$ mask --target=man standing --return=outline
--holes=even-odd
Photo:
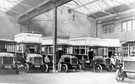
[[[44,59],[45,63],[48,63],[46,64],[50,63],[50,60],[47,54]]]

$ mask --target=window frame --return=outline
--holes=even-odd
[[[114,31],[114,27],[115,29],[114,24],[115,23],[108,23],[110,24],[105,24],[102,26],[103,32],[103,34],[107,34],[115,32]],[[113,27],[113,32],[112,30]],[[105,30],[107,31],[104,31]]]
[[[135,20],[135,19],[127,19],[129,20],[122,21],[121,24],[121,32],[134,31],[135,29],[135,28],[133,28],[135,25],[133,25],[133,23]],[[129,29],[128,25],[128,21],[129,23],[131,20],[131,29]],[[123,30],[124,28],[123,27],[123,23],[126,23],[126,27],[125,30]]]

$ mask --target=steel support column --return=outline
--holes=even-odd
[[[56,56],[57,42],[57,7],[54,1],[54,23],[53,36],[53,72],[56,72]]]
[[[98,21],[96,21],[96,39],[98,36]]]
[[[20,24],[20,33],[22,33],[22,24]]]

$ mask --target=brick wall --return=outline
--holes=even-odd
[[[8,16],[3,12],[0,11],[0,38],[14,39],[13,38],[13,36],[16,34],[20,33],[20,31],[22,32],[33,31],[37,31],[43,34],[43,36],[52,36],[53,34],[53,10],[38,16],[29,21],[29,28],[27,24],[25,24],[21,25],[21,26],[17,24],[17,21],[13,18],[9,16]],[[86,17],[85,15],[74,11],[71,11],[71,13],[68,12],[68,8],[64,6],[62,6],[58,8],[58,37],[81,37],[88,36],[95,37],[95,21],[91,19]]]
[[[83,14],[73,11],[72,10],[70,14],[68,11],[69,8],[65,7],[66,6],[62,6],[58,8],[58,37],[83,37],[88,36],[95,37],[95,20],[93,20],[87,17]],[[31,21],[30,22],[30,26],[29,30],[32,31],[30,30],[35,30],[40,32],[44,35],[42,36],[52,36],[53,34],[53,11],[53,10],[46,13],[36,17]]]

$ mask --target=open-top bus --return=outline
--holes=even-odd
[[[121,64],[120,64],[119,68],[116,72],[116,79],[118,82],[123,81],[124,81],[125,78],[135,79],[135,66],[134,68],[135,64],[135,41],[129,41],[122,44],[122,54],[123,58],[122,56],[123,60]]]
[[[119,52],[118,49],[120,47],[120,43],[118,39],[105,39],[95,38],[89,37],[86,37],[82,38],[71,38],[69,42],[70,45],[72,45],[70,48],[71,52],[72,51],[71,53],[78,57],[81,60],[79,61],[84,63],[84,59],[85,61],[85,66],[81,67],[85,69],[88,67],[91,68],[89,67],[93,67],[92,65],[94,64],[91,62],[95,61],[93,62],[98,66],[95,66],[95,70],[101,71],[103,69],[104,65],[106,69],[110,71],[111,61],[111,56],[118,52]]]
[[[0,67],[2,70],[9,69],[16,70],[14,71],[18,74],[19,73],[19,69],[17,61],[15,56],[16,42],[12,40],[6,39],[0,39]]]
[[[45,62],[48,66],[48,71],[52,69],[53,64],[52,59],[53,61],[53,38],[51,37],[43,37],[41,41],[42,47],[41,51],[44,58],[44,64]],[[62,55],[64,55],[68,53],[68,49],[70,45],[69,44],[68,39],[58,38],[57,41],[57,45],[56,49],[57,47],[56,52],[56,64],[58,64],[59,60],[60,59]],[[47,57],[49,58],[49,62],[45,61]]]
[[[39,67],[42,71],[46,71],[42,69],[46,69],[43,63],[43,58],[41,54],[41,41],[40,41],[42,36],[41,34],[33,33],[21,33],[16,35],[15,34],[14,40],[18,42],[17,43],[16,48],[17,46],[16,52],[17,60],[21,62],[20,63],[24,65],[26,73],[27,72],[28,72],[30,68],[38,68],[35,66],[39,66]]]

